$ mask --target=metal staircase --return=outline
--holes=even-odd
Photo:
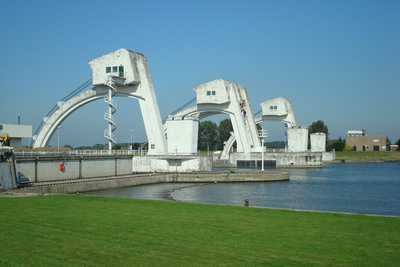
[[[109,88],[109,94],[104,97],[104,102],[105,102],[109,104],[109,108],[108,109],[104,114],[104,120],[107,120],[109,124],[108,128],[104,130],[104,137],[106,137],[109,141],[108,147],[105,148],[109,150],[110,153],[112,149],[114,144],[116,144],[116,139],[112,132],[115,131],[116,127],[116,123],[115,119],[112,115],[116,112],[116,104],[112,97],[116,94],[117,88],[117,84],[113,81],[111,76],[108,76],[105,82],[105,83]]]

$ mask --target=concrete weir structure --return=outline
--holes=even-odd
[[[133,157],[132,167],[141,166],[142,171],[155,171],[152,167],[157,166],[156,171],[167,171],[172,168],[178,171],[212,171],[212,156],[206,159],[193,156],[197,150],[197,124],[189,121],[181,123],[170,123],[169,148],[161,119],[158,105],[146,57],[141,54],[125,49],[120,49],[89,61],[91,67],[93,71],[93,81],[94,88],[84,91],[65,102],[59,103],[59,106],[52,115],[44,119],[45,123],[39,133],[35,138],[34,148],[46,146],[60,124],[73,112],[84,105],[96,100],[102,99],[109,104],[109,109],[104,116],[109,123],[109,127],[105,130],[104,134],[109,140],[109,150],[116,141],[112,132],[116,127],[116,122],[111,115],[116,110],[116,105],[111,96],[138,99],[143,118],[148,142],[147,160],[143,161],[143,157]],[[183,160],[176,159],[177,155],[193,155]],[[185,133],[182,129],[187,129],[182,124],[190,124],[190,131]],[[208,164],[203,163],[208,160]]]
[[[238,161],[246,161],[261,160],[264,150],[261,140],[262,136],[257,129],[257,124],[268,121],[281,121],[287,125],[288,145],[287,153],[283,153],[279,155],[271,155],[265,159],[274,162],[279,166],[322,166],[322,155],[321,151],[307,152],[308,138],[308,130],[306,126],[297,126],[290,101],[282,97],[271,99],[260,103],[262,110],[262,117],[254,117],[247,91],[244,86],[220,78],[195,86],[197,104],[174,115],[170,114],[163,125],[146,57],[142,54],[125,49],[120,49],[92,60],[88,62],[93,71],[93,77],[92,82],[95,87],[78,94],[64,102],[60,101],[57,108],[50,116],[45,118],[43,127],[35,137],[34,147],[43,147],[47,145],[50,139],[63,121],[73,112],[82,106],[99,99],[103,99],[108,104],[108,108],[103,117],[108,123],[108,128],[104,131],[104,135],[109,141],[108,149],[111,156],[112,145],[117,141],[112,132],[116,129],[117,123],[112,115],[116,110],[116,104],[112,97],[128,97],[138,100],[146,132],[148,144],[148,153],[144,156],[133,156],[132,161],[132,172],[178,172],[213,171],[213,156],[197,156],[198,130],[200,120],[216,114],[226,114],[230,117],[233,128],[232,135],[227,141],[219,159],[227,160],[236,165]],[[234,154],[230,152],[235,141],[237,145]],[[298,153],[294,158],[292,153]]]

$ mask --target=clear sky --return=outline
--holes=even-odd
[[[344,138],[347,130],[359,130],[365,126],[367,135],[386,135],[393,143],[400,138],[399,107],[400,89],[400,1],[339,0],[335,1],[306,0],[300,1],[220,1],[216,0],[190,1],[73,1],[0,1],[0,73],[1,102],[0,123],[16,124],[21,113],[21,124],[32,125],[34,132],[43,118],[56,103],[86,81],[92,73],[88,61],[121,48],[143,53],[147,58],[162,118],[195,97],[194,86],[218,78],[222,78],[246,86],[254,114],[261,110],[260,102],[280,96],[291,100],[297,124],[308,126],[319,119],[328,125],[331,139]],[[100,99],[82,107],[65,120],[60,131],[60,145],[82,146],[108,142],[103,133],[108,124],[102,119],[108,105]],[[138,102],[132,99],[116,98],[118,108],[115,114],[117,128],[114,133],[120,143],[129,139],[134,128],[133,142],[142,142],[147,140]],[[270,132],[267,141],[285,141],[283,123],[274,122],[261,125]],[[220,115],[208,118],[216,122],[229,117]],[[54,136],[49,145],[57,146],[57,135]],[[23,145],[28,145],[28,140],[24,140]]]

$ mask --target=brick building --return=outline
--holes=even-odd
[[[387,140],[386,136],[367,136],[365,133],[365,129],[360,130],[362,131],[348,131],[346,134],[346,144],[351,146],[352,148],[353,146],[354,151],[386,151],[386,144]]]

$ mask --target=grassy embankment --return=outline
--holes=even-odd
[[[54,195],[19,198],[0,198],[0,266],[181,266],[256,266],[260,265],[281,266],[400,266],[400,218],[308,212],[200,204],[169,201],[159,201],[68,195]]]
[[[336,159],[339,160],[343,160],[368,161],[372,161],[393,160],[400,160],[400,151],[337,151],[336,154]]]

